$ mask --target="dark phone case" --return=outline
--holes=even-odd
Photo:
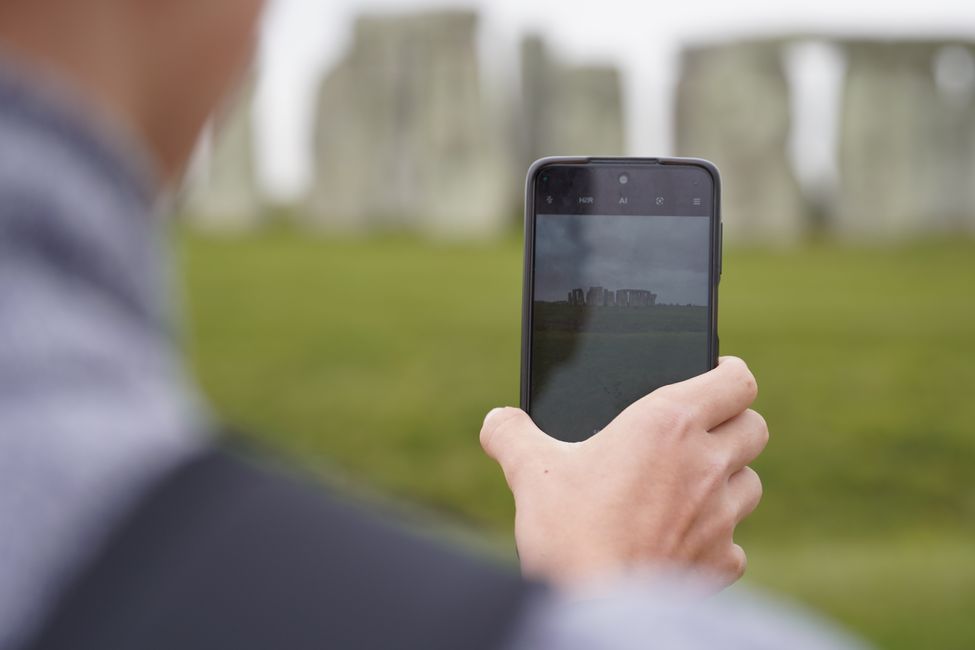
[[[717,366],[719,351],[719,341],[717,332],[718,290],[722,269],[723,230],[720,199],[721,190],[719,170],[714,164],[704,159],[667,157],[660,158],[612,157],[548,157],[537,160],[529,168],[526,179],[524,276],[523,286],[521,368],[520,407],[531,415],[530,392],[533,288],[534,232],[535,217],[534,206],[535,180],[542,169],[552,165],[588,165],[592,164],[633,165],[672,165],[695,166],[704,169],[713,179],[713,211],[710,258],[711,264],[711,282],[709,287],[710,327],[708,342],[712,368]]]

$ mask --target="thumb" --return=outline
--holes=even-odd
[[[510,407],[492,409],[486,416],[480,434],[480,442],[487,455],[499,463],[508,478],[523,463],[537,458],[551,442],[550,438],[538,428],[527,414],[521,409]]]

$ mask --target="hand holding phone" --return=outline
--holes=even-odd
[[[736,581],[746,569],[746,554],[733,540],[734,527],[756,507],[763,493],[758,475],[746,465],[759,455],[769,439],[764,418],[748,408],[758,394],[755,380],[743,360],[724,357],[716,369],[698,377],[660,389],[632,404],[595,436],[578,443],[560,441],[542,432],[525,412],[516,408],[495,409],[487,415],[480,436],[485,452],[500,464],[516,503],[515,536],[523,571],[532,577],[569,587],[645,567],[675,567],[713,578],[719,587]]]
[[[672,565],[713,575],[721,584],[735,581],[745,569],[745,553],[733,540],[734,527],[757,506],[762,490],[757,474],[747,467],[767,443],[768,430],[762,416],[748,409],[758,391],[754,378],[742,360],[727,357],[718,365],[717,292],[721,271],[720,183],[717,170],[707,161],[685,159],[559,158],[539,160],[529,171],[527,185],[521,410],[510,408],[490,412],[480,434],[485,451],[500,463],[516,502],[515,538],[526,574],[568,584],[648,565]]]

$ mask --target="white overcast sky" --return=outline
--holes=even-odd
[[[257,129],[260,174],[269,191],[282,199],[296,196],[308,181],[312,100],[320,75],[335,63],[349,43],[351,22],[358,13],[384,11],[402,12],[445,7],[473,8],[481,13],[481,54],[488,84],[498,84],[505,72],[517,72],[516,50],[519,38],[530,30],[544,34],[557,54],[571,61],[617,63],[624,73],[630,154],[670,154],[670,96],[677,54],[682,43],[742,36],[787,33],[830,33],[877,36],[951,36],[975,38],[975,0],[927,0],[908,2],[869,0],[814,0],[807,2],[744,0],[582,0],[470,0],[462,2],[399,0],[369,1],[341,0],[271,0],[265,19],[258,63]]]

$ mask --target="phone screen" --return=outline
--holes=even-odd
[[[661,386],[691,378],[712,368],[716,352],[712,343],[714,327],[714,252],[713,180],[705,168],[687,167],[590,165],[581,167],[542,169],[537,185],[532,233],[529,411],[537,425],[553,437],[575,442],[594,435],[630,404]]]

